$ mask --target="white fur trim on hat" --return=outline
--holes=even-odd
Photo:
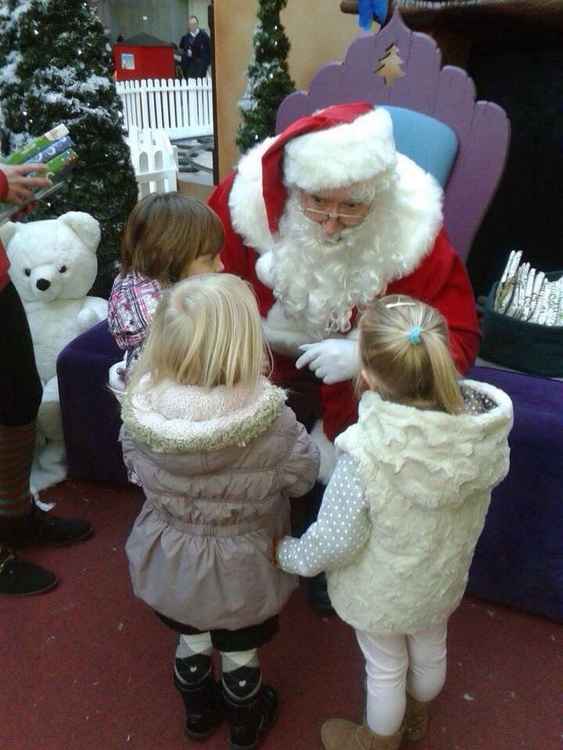
[[[286,145],[283,165],[285,182],[289,186],[297,186],[307,192],[345,187],[354,183],[370,180],[380,175],[385,176],[393,172],[396,164],[396,153],[391,116],[385,109],[378,107],[372,111],[360,116],[353,122],[306,134],[294,139]]]

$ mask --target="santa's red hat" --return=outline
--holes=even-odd
[[[396,167],[396,154],[391,117],[387,111],[381,107],[375,108],[369,102],[356,102],[348,104],[333,105],[295,121],[278,136],[262,157],[262,187],[270,231],[276,232],[287,198],[287,186],[297,186],[308,192],[345,187],[355,183],[371,180],[379,175],[388,174]]]

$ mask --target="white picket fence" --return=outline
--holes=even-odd
[[[178,165],[177,148],[171,144],[169,137],[165,130],[145,129],[141,130],[135,127],[131,127],[126,140],[130,148],[132,161],[138,185],[140,199],[153,192],[169,192],[177,190],[177,181]]]
[[[123,102],[125,126],[128,131],[132,128],[144,129],[151,128],[164,129],[170,138],[176,139],[213,134],[213,102],[211,77],[199,79],[153,79],[116,82],[117,91]]]

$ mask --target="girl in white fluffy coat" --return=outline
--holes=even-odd
[[[367,682],[367,727],[340,720],[330,720],[321,729],[325,750],[396,750],[404,737],[415,742],[426,734],[428,703],[438,695],[445,683],[447,621],[464,594],[471,560],[486,517],[492,490],[507,474],[509,465],[508,437],[512,423],[512,403],[507,395],[493,386],[468,380],[459,383],[449,350],[446,323],[437,311],[408,297],[389,296],[371,303],[359,323],[363,389],[358,422],[337,438],[338,464],[325,493],[318,520],[301,539],[284,538],[277,548],[278,563],[286,571],[309,577],[327,570],[329,595],[338,614],[356,629],[357,638],[366,660]]]

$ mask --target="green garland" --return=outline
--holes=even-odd
[[[274,135],[277,111],[283,99],[296,89],[288,71],[287,60],[290,44],[280,20],[280,12],[287,4],[287,0],[260,0],[258,15],[259,22],[254,38],[255,61],[249,66],[248,73],[249,90],[251,102],[250,107],[242,107],[242,123],[238,131],[237,144],[242,154],[267,137]]]

